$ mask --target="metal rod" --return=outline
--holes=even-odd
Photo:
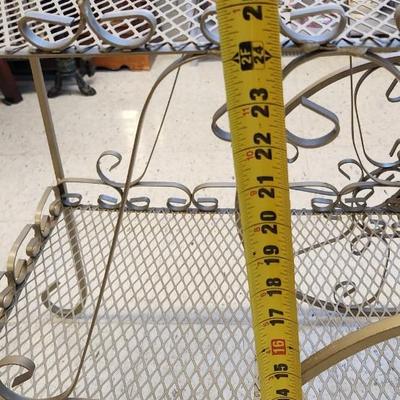
[[[68,190],[66,184],[61,182],[65,177],[57,140],[46,90],[40,59],[39,57],[30,57],[29,59],[36,91],[39,103],[52,162],[54,171],[61,196]],[[79,241],[78,232],[74,216],[73,211],[68,208],[64,208],[64,218],[71,248],[76,276],[79,285],[80,301],[71,314],[71,312],[62,312],[62,309],[53,306],[49,309],[60,316],[71,317],[80,313],[84,307],[88,293],[87,283],[85,273]]]
[[[47,94],[42,71],[40,59],[39,57],[30,57],[29,59],[33,77],[33,79],[39,103],[46,134],[54,171],[56,177],[57,183],[64,178],[64,173],[54,126],[48,101]],[[62,185],[61,191],[65,190],[65,185]]]

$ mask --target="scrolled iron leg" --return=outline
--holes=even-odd
[[[93,76],[95,69],[89,61],[82,62],[82,61],[77,62],[75,59],[56,59],[57,69],[54,86],[48,91],[48,97],[52,98],[56,97],[61,94],[63,86],[63,81],[67,79],[74,79],[81,93],[86,96],[92,96],[96,94],[95,89],[90,86],[84,79],[84,75]]]
[[[79,89],[82,94],[86,96],[92,96],[96,94],[96,90],[87,83],[84,79],[80,72],[76,72],[75,74],[75,78]]]
[[[62,89],[62,78],[60,74],[60,73],[57,72],[55,78],[54,86],[47,92],[48,98],[54,98],[56,97],[61,93]]]

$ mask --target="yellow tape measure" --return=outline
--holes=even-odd
[[[251,1],[241,0],[217,0],[217,10],[229,116],[244,243],[247,265],[261,394],[262,400],[300,400],[302,396],[294,275],[291,229],[283,98],[278,0]]]

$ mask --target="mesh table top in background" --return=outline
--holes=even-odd
[[[400,49],[400,39],[394,16],[396,8],[400,4],[399,0],[339,0],[327,2],[320,0],[281,0],[281,17],[283,22],[295,32],[315,36],[334,30],[339,18],[334,15],[319,15],[290,21],[290,11],[328,4],[338,4],[345,13],[347,20],[346,28],[329,45],[333,47],[367,47],[377,50]],[[90,0],[90,6],[95,18],[99,21],[105,13],[116,11],[135,10],[149,10],[156,19],[156,31],[148,43],[136,50],[147,52],[196,52],[215,47],[203,34],[200,28],[201,15],[215,6],[215,1],[209,0]],[[21,35],[17,24],[19,19],[28,11],[37,11],[75,18],[71,27],[37,22],[32,23],[35,33],[43,39],[51,43],[74,34],[78,28],[80,18],[78,3],[74,0],[56,0],[52,1],[36,0],[1,0],[0,5],[0,55],[28,56],[33,48]],[[70,53],[82,53],[87,55],[110,51],[111,47],[106,44],[87,27],[65,52]],[[101,24],[109,33],[123,37],[145,36],[149,28],[145,21],[133,19],[115,22],[102,22]],[[282,47],[288,51],[296,46],[290,39],[282,35]],[[217,32],[216,16],[211,16],[207,26],[211,32]]]

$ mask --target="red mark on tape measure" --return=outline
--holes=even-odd
[[[242,115],[245,116],[249,115],[250,113],[250,109],[248,106],[247,108],[243,108],[242,111]]]
[[[272,340],[271,341],[271,351],[272,355],[286,355],[286,344],[284,339],[274,339]]]

